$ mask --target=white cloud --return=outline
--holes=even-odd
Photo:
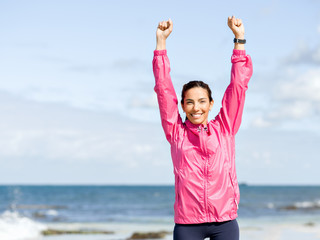
[[[256,161],[262,162],[264,165],[271,165],[273,161],[271,159],[271,152],[270,154],[269,150],[264,150],[260,151],[254,150],[256,151],[252,151],[252,158],[255,162]]]
[[[143,123],[130,120],[119,115],[80,110],[56,104],[40,103],[17,98],[8,94],[0,93],[0,164],[0,183],[124,183],[128,184],[147,183],[173,183],[172,163],[170,155],[170,147],[166,140],[161,128],[160,120],[155,123]],[[318,158],[317,142],[319,142],[319,136],[294,132],[290,133],[277,132],[264,129],[250,131],[241,131],[237,139],[237,165],[240,176],[239,180],[251,183],[280,183],[286,181],[281,173],[290,167],[295,171],[300,168],[300,159],[307,158],[310,164],[317,164]],[[306,179],[296,179],[294,175],[285,175],[296,182],[303,181],[311,182],[316,173],[311,172]],[[260,124],[265,124],[262,119]]]
[[[293,65],[300,64],[312,64],[319,65],[320,63],[320,45],[313,47],[308,46],[306,43],[301,43],[289,56],[284,59],[284,64],[295,64]]]
[[[278,120],[282,119],[283,120],[287,119],[288,120],[293,119],[297,120],[305,118],[310,117],[313,115],[312,103],[307,101],[304,101],[294,100],[290,103],[281,103],[279,107],[274,111],[269,113],[269,118],[272,119]]]
[[[272,126],[272,122],[270,121],[269,121],[261,116],[258,116],[252,120],[252,126],[259,128],[264,128]]]
[[[310,69],[300,76],[295,79],[289,79],[280,83],[276,88],[275,97],[279,99],[287,100],[294,99],[300,100],[320,102],[320,69]]]
[[[49,182],[54,182],[55,174],[51,172],[55,168],[68,168],[70,172],[74,169],[83,169],[81,173],[74,171],[72,176],[67,175],[58,181],[68,182],[72,177],[75,182],[83,181],[81,175],[85,174],[85,166],[99,166],[105,168],[105,173],[100,179],[105,182],[113,182],[113,178],[120,180],[116,174],[120,173],[131,177],[123,177],[123,182],[132,182],[136,181],[134,173],[140,174],[141,169],[151,172],[159,169],[156,162],[167,162],[159,167],[165,176],[171,174],[170,168],[171,164],[168,144],[165,143],[160,123],[143,123],[128,119],[119,114],[89,111],[64,106],[60,104],[40,103],[18,98],[2,92],[0,96],[0,162],[2,166],[0,171],[1,181],[12,177],[12,171],[19,171],[19,179],[27,182],[36,179],[38,173],[48,173]],[[86,178],[90,182],[98,181],[94,174]],[[165,177],[164,182],[170,181],[172,179]],[[37,181],[41,181],[40,174]],[[150,182],[155,182],[151,177]]]
[[[320,69],[311,69],[299,76],[294,79],[289,79],[279,82],[275,87],[274,95],[273,97],[277,104],[276,108],[268,113],[268,118],[276,120],[294,119],[298,120],[306,118],[315,117],[319,117],[320,115],[319,107],[320,107]]]
[[[253,116],[251,122],[251,126],[261,128],[266,128],[277,127],[281,128],[290,126],[297,129],[301,129],[305,128],[319,130],[320,110],[320,69],[311,64],[302,67],[300,66],[289,66],[279,69],[282,71],[273,77],[277,80],[260,94],[268,96],[264,101],[265,104],[259,104],[260,108],[252,112]],[[302,124],[303,121],[308,124]]]
[[[150,63],[149,62],[145,62],[140,59],[119,59],[114,61],[111,67],[114,69],[116,69],[121,71],[123,71],[121,72],[130,70],[128,71],[134,72],[137,70],[145,70],[149,69],[146,67],[150,67]]]
[[[158,108],[157,96],[155,92],[154,91],[150,94],[146,94],[142,95],[143,94],[137,95],[135,95],[131,100],[129,106],[135,108]]]
[[[88,64],[77,64],[79,65],[74,64],[66,67],[63,69],[66,71],[76,72],[82,74],[94,75],[98,75],[103,73],[107,70],[106,67],[107,66],[103,66]]]
[[[274,128],[270,129],[252,129],[240,131],[236,138],[236,152],[237,172],[239,182],[246,182],[256,184],[318,184],[319,180],[317,177],[318,174],[320,149],[318,147],[320,139],[320,135],[313,132],[305,131],[279,131]],[[303,166],[314,166],[310,169]]]

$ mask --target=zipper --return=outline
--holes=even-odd
[[[208,158],[207,149],[205,148],[205,144],[203,144],[204,135],[204,131],[203,131],[204,129],[206,133],[207,131],[207,127],[201,128],[199,125],[198,129],[200,142],[200,145],[203,150],[205,154],[205,159],[204,176],[204,195],[204,199],[205,215],[207,220],[205,221],[209,222],[210,220],[208,214],[208,199],[207,201],[208,196],[207,192],[208,184]]]
[[[209,222],[208,209],[208,202],[207,200],[208,196],[207,191],[208,185],[207,187],[208,183],[208,161],[206,157],[205,166],[205,187],[204,189],[205,193],[204,191],[205,199],[205,207],[207,222]]]

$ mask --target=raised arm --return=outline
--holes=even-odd
[[[159,23],[156,34],[157,40],[156,50],[154,52],[153,65],[153,69],[155,80],[155,85],[154,89],[157,94],[157,97],[160,111],[160,115],[162,124],[167,140],[171,143],[174,139],[175,134],[178,130],[179,126],[181,126],[182,122],[178,109],[178,102],[176,94],[171,80],[170,71],[170,64],[169,60],[167,56],[166,45],[166,40],[172,31],[173,24],[171,20],[165,21]]]
[[[235,43],[232,57],[231,58],[232,65],[231,72],[231,80],[225,92],[222,102],[222,106],[218,115],[217,115],[215,120],[219,121],[225,134],[235,135],[239,128],[241,123],[242,115],[245,99],[245,93],[248,87],[248,83],[252,75],[252,62],[250,56],[246,54],[244,48],[244,44],[240,43]],[[243,40],[244,38],[244,27],[241,19],[237,19],[234,17],[228,17],[228,25],[234,34],[235,38]]]

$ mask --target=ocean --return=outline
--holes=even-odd
[[[40,231],[49,227],[59,226],[61,228],[79,225],[83,228],[126,226],[141,225],[165,226],[172,230],[173,221],[174,187],[170,186],[52,186],[2,185],[0,189],[0,240],[35,239],[41,239]],[[272,222],[293,221],[303,221],[307,224],[312,224],[320,222],[320,186],[256,186],[240,185],[241,199],[238,212],[238,221],[250,224],[260,220]],[[111,231],[115,229],[104,229]],[[118,236],[116,239],[122,238]]]

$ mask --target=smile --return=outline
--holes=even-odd
[[[193,114],[189,114],[194,118],[199,118],[204,114],[202,113],[195,113]]]

